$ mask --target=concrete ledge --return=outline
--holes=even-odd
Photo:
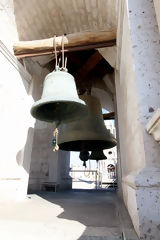
[[[155,168],[151,168],[147,170],[147,169],[143,168],[140,172],[132,172],[126,176],[122,178],[122,182],[126,183],[127,185],[136,190],[137,189],[141,187],[152,188],[159,188],[160,186],[160,169]]]
[[[158,109],[146,126],[146,129],[148,133],[152,135],[156,142],[157,141],[159,144],[160,142],[160,108],[158,108]]]

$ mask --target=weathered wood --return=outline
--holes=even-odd
[[[106,120],[110,120],[115,119],[115,113],[114,112],[110,112],[110,113],[103,114],[103,119]]]
[[[89,49],[106,47],[115,45],[116,43],[116,31],[114,30],[112,31],[104,31],[86,32],[82,32],[70,34],[64,36],[64,41],[65,51],[74,51],[85,50]],[[53,38],[49,38],[49,39],[38,40],[28,41],[21,41],[17,43],[14,44],[13,48],[15,56],[20,57],[18,58],[29,57],[44,55],[48,55],[53,54],[54,50],[53,45]],[[57,51],[61,51],[62,36],[60,36],[55,39]]]
[[[80,81],[82,81],[87,75],[98,63],[103,57],[102,56],[97,50],[93,55],[91,55],[87,61],[74,76],[77,83]]]

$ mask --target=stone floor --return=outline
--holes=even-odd
[[[78,192],[70,191],[68,192],[60,192],[56,193],[50,192],[43,192],[36,194],[28,195],[27,199],[23,202],[7,203],[0,206],[0,239],[7,240],[51,240],[115,240],[122,239],[122,231],[126,231],[127,235],[126,239],[131,240],[137,239],[129,218],[124,208],[120,205],[115,192],[99,191],[90,191]],[[123,214],[120,213],[122,209]],[[125,218],[124,224],[122,223]]]

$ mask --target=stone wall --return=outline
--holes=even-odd
[[[159,219],[160,221],[160,151],[159,144],[146,132],[146,125],[158,107],[160,102],[160,71],[160,51],[158,26],[155,16],[155,9],[152,1],[146,0],[134,0],[128,1],[121,0],[118,7],[119,11],[118,15],[117,48],[117,62],[115,79],[117,100],[118,122],[118,129],[120,141],[121,166],[123,198],[132,220],[140,239],[154,239],[159,240],[160,230]]]

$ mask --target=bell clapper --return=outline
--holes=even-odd
[[[87,168],[86,163],[86,161],[83,161],[83,165],[86,169]]]
[[[89,159],[89,169],[88,174],[85,174],[85,171],[84,174],[86,177],[89,177],[91,172],[90,173],[91,167],[91,163]],[[85,161],[85,168],[87,168],[86,163]],[[84,165],[83,164],[83,166],[84,166]]]
[[[55,152],[59,150],[59,147],[57,143],[58,141],[58,129],[56,128],[53,132],[53,136],[56,137],[56,143],[54,148],[53,149],[54,153]]]

